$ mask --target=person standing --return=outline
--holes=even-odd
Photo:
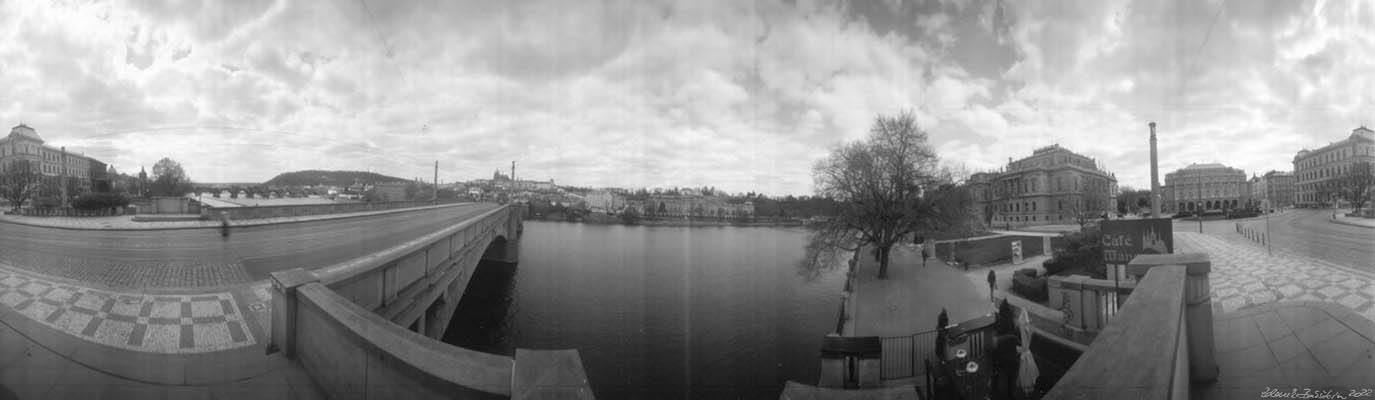
[[[996,275],[994,271],[990,268],[988,274],[987,279],[990,289],[990,301],[995,301],[994,296],[994,292],[996,288]]]
[[[222,237],[227,239],[230,233],[229,230],[230,226],[229,221],[229,217],[227,211],[220,211],[221,229]]]

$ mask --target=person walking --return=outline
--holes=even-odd
[[[994,294],[996,287],[996,275],[994,271],[990,268],[988,274],[987,279],[990,289],[990,301],[995,301]]]
[[[921,254],[923,262],[923,267],[925,267],[927,263],[927,261],[930,255],[926,245],[919,245],[921,249]]]
[[[220,211],[221,227],[222,238],[228,239],[230,233],[229,230],[230,227],[229,218],[227,211]]]

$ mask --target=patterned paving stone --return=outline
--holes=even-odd
[[[152,295],[104,291],[58,283],[12,268],[0,266],[0,303],[27,317],[60,331],[91,342],[136,351],[177,354],[210,352],[255,345],[256,341],[235,298],[230,293],[211,293],[192,295]]]
[[[1362,275],[1354,274],[1336,266],[1320,261],[1279,253],[1273,256],[1266,254],[1265,248],[1240,240],[1230,240],[1211,235],[1192,232],[1175,232],[1177,250],[1183,252],[1201,252],[1209,254],[1213,267],[1211,278],[1211,295],[1224,313],[1268,303],[1292,301],[1324,301],[1342,305],[1368,318],[1375,320],[1375,294],[1371,292],[1372,280]]]

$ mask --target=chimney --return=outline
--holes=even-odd
[[[1149,140],[1150,148],[1151,193],[1151,202],[1152,218],[1161,218],[1161,207],[1160,202],[1161,196],[1158,178],[1158,166],[1157,139],[1155,129],[1156,124],[1153,121],[1148,124],[1150,131],[1150,136]]]

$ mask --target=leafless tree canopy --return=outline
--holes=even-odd
[[[26,201],[35,195],[41,186],[41,175],[37,172],[36,167],[27,160],[18,160],[4,167],[0,174],[0,196],[9,202],[16,210]]]
[[[1375,171],[1372,171],[1372,165],[1368,162],[1360,162],[1351,165],[1348,169],[1336,182],[1336,190],[1344,199],[1350,202],[1355,212],[1359,213],[1372,194],[1372,190],[1375,186]]]
[[[866,140],[839,145],[829,156],[816,164],[813,171],[818,195],[834,199],[841,203],[839,215],[817,228],[808,245],[802,269],[811,271],[835,265],[840,253],[856,251],[867,246],[873,247],[880,266],[879,278],[886,277],[890,251],[893,245],[914,232],[937,229],[959,220],[968,207],[967,197],[962,188],[954,184],[949,172],[939,170],[937,155],[927,143],[927,134],[917,125],[914,115],[906,112],[892,117],[878,116]]]

